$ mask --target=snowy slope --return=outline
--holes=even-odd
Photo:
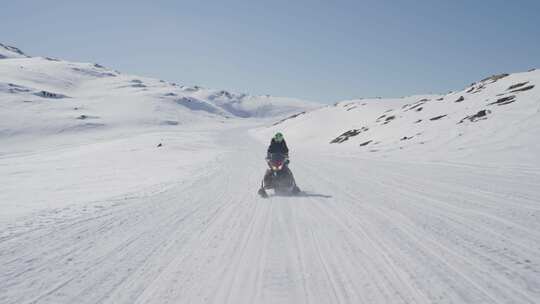
[[[19,49],[15,47],[7,45],[0,43],[0,59],[13,58],[24,58],[29,57],[25,54]]]
[[[297,100],[242,95],[223,91],[175,85],[154,79],[122,74],[98,65],[39,58],[9,58],[0,61],[0,303],[422,303],[537,303],[540,296],[540,169],[538,158],[538,71],[488,79],[456,93],[391,99],[354,100],[311,111],[312,105]],[[276,130],[284,131],[291,151],[290,166],[303,193],[299,196],[272,196],[265,200],[256,195],[266,165],[264,161],[268,139]],[[274,117],[275,125],[269,126],[266,116],[284,114],[290,118]],[[484,109],[487,116],[471,117]]]
[[[206,160],[206,156],[220,154],[215,150],[204,152],[211,144],[204,135],[209,130],[222,128],[224,124],[235,124],[235,120],[254,117],[278,117],[303,109],[310,109],[318,105],[305,101],[265,96],[259,97],[201,88],[183,86],[156,79],[126,74],[93,63],[75,63],[47,57],[29,57],[16,48],[1,45],[3,58],[0,62],[0,157],[3,188],[0,195],[3,210],[0,221],[13,216],[64,204],[66,200],[80,203],[127,193],[136,189],[165,184],[178,177],[178,169],[199,159]],[[197,156],[187,157],[196,150],[200,150]],[[161,144],[164,149],[156,149]]]
[[[28,57],[18,49],[1,45],[1,55],[6,58],[0,62],[0,97],[2,101],[0,116],[0,137],[11,137],[15,135],[34,134],[46,135],[107,128],[137,128],[166,125],[175,126],[204,121],[221,121],[226,118],[282,116],[299,110],[311,109],[319,105],[301,100],[231,93],[227,91],[182,86],[156,79],[125,74],[104,67],[97,64],[69,62],[51,58],[35,57]]]
[[[113,185],[125,189],[126,194],[75,204],[87,188],[96,189],[86,168],[94,165],[83,157],[77,172],[82,179],[71,183],[80,193],[62,197],[59,189],[52,187],[46,192],[26,192],[28,185],[19,185],[21,193],[10,198],[17,201],[36,193],[50,195],[52,207],[0,225],[0,303],[357,303],[536,303],[540,295],[540,190],[540,171],[503,167],[492,168],[481,166],[364,159],[293,150],[291,167],[305,194],[299,197],[273,196],[266,200],[257,197],[256,191],[265,168],[263,159],[265,147],[247,135],[248,125],[238,125],[198,134],[195,138],[208,138],[209,145],[192,145],[194,153],[189,153],[182,142],[190,133],[176,134],[178,144],[165,144],[164,150],[145,148],[140,155],[136,170],[126,170],[119,164],[108,170],[100,167],[99,174],[110,183],[123,176],[151,169],[160,157],[176,168],[176,179],[149,188],[136,179]],[[32,161],[23,171],[39,166],[69,171],[66,166],[51,159],[53,155],[14,156],[8,161],[0,160],[0,167],[19,162]],[[115,154],[134,158],[127,148],[144,148],[146,141],[127,138],[120,145],[127,149]],[[158,170],[148,171],[147,178],[159,177],[166,165],[160,165]],[[91,154],[93,147],[80,147]],[[293,148],[301,144],[289,141]],[[99,154],[100,158],[108,159],[107,154]],[[56,154],[66,161],[70,157]]]
[[[291,140],[311,149],[318,149],[378,157],[433,159],[446,160],[450,157],[478,161],[529,163],[537,163],[540,150],[540,143],[537,139],[540,132],[540,71],[534,70],[528,72],[493,76],[473,84],[461,91],[440,95],[415,96],[393,99],[365,99],[340,102],[330,106],[285,120],[261,131],[264,138],[279,130],[283,131]]]

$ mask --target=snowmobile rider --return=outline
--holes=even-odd
[[[267,158],[270,158],[270,154],[274,153],[278,153],[286,155],[288,159],[289,148],[288,150],[288,148],[285,140],[282,133],[278,132],[274,136],[271,140],[270,144],[267,150]]]
[[[281,154],[285,156],[285,166],[283,170],[286,170],[293,180],[294,185],[293,189],[293,193],[299,193],[300,191],[294,180],[294,177],[288,166],[287,166],[289,162],[288,157],[289,150],[286,143],[282,133],[278,132],[273,137],[267,150],[267,161],[270,159],[272,154]],[[259,190],[259,194],[263,196],[263,197],[267,197],[265,190],[263,185],[267,185],[271,184],[272,170],[267,169],[263,179],[263,184]]]

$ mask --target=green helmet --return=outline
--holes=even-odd
[[[279,132],[278,132],[274,135],[273,139],[277,142],[281,142],[284,138],[283,134]]]

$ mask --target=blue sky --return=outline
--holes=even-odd
[[[358,97],[381,96],[393,97],[422,93],[443,93],[466,85],[494,73],[523,71],[540,66],[540,1],[440,1],[436,0],[402,1],[237,1],[72,1],[20,1],[3,2],[0,12],[1,42],[16,46],[32,55],[52,56],[74,61],[97,62],[123,72],[155,77],[184,84],[252,93],[295,97],[324,102],[330,102]]]

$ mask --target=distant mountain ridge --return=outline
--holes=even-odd
[[[109,127],[166,125],[171,126],[203,121],[217,121],[234,118],[269,117],[283,117],[299,111],[304,111],[322,106],[317,103],[291,98],[242,94],[221,90],[208,89],[197,86],[184,86],[158,79],[125,74],[98,64],[70,62],[48,57],[30,57],[16,47],[0,44],[0,93],[3,109],[0,115],[0,136],[9,136],[33,131],[38,132],[53,133],[105,128]]]
[[[19,49],[15,47],[7,45],[0,43],[0,59],[13,58],[24,58],[29,57]]]

